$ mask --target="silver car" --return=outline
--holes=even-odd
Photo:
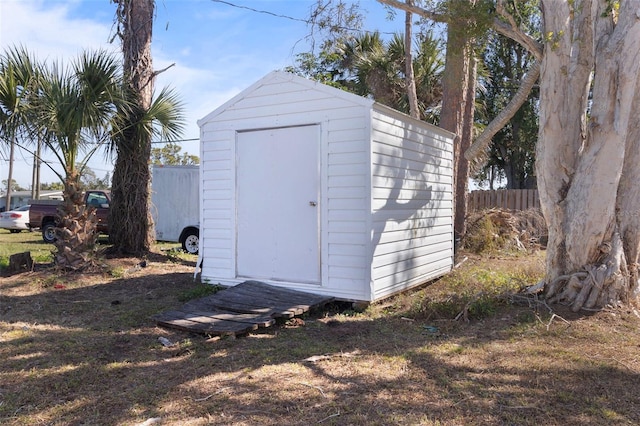
[[[19,207],[13,210],[0,213],[0,229],[8,229],[12,233],[17,233],[23,230],[29,230],[29,211],[30,205],[24,205],[26,206]]]

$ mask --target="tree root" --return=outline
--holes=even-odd
[[[610,242],[606,241],[599,246],[600,257],[592,264],[584,266],[583,270],[559,276],[554,279],[545,286],[545,296],[549,303],[565,302],[571,306],[572,311],[602,309],[608,306],[619,306],[629,301],[630,274],[622,246],[622,240],[617,232],[614,232]]]
[[[570,304],[573,312],[584,310],[602,309],[606,306],[619,305],[623,295],[621,274],[613,269],[612,265],[602,264],[597,267],[593,266],[586,267],[587,271],[582,271],[557,277],[547,285],[546,299],[551,303],[565,302]]]

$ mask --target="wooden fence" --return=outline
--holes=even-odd
[[[540,208],[538,193],[537,189],[519,190],[483,190],[471,191],[469,195],[467,208],[469,213],[484,209],[495,208],[499,208],[511,210],[525,210],[531,208]]]

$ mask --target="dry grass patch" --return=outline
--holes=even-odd
[[[131,270],[141,259],[110,259],[106,271],[82,275],[61,275],[46,269],[1,279],[0,293],[0,423],[8,425],[135,425],[158,418],[162,425],[458,425],[514,424],[521,425],[621,425],[639,424],[640,372],[638,328],[640,320],[634,310],[575,315],[557,308],[554,320],[546,309],[523,303],[507,295],[522,284],[539,279],[541,256],[530,256],[470,257],[453,274],[427,287],[380,302],[359,313],[337,305],[304,317],[302,321],[288,322],[245,337],[212,339],[157,327],[149,318],[157,312],[182,305],[183,299],[203,291],[192,279],[193,261],[153,257],[144,269]],[[476,312],[470,308],[479,293],[488,295]],[[164,337],[177,344],[169,348],[161,345],[157,338]],[[467,306],[467,316],[455,319]],[[109,273],[119,267],[123,274]]]

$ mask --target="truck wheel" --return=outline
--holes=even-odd
[[[42,228],[42,236],[43,240],[47,243],[53,243],[56,239],[55,224],[51,223],[46,223]]]
[[[191,229],[185,232],[184,237],[182,241],[182,246],[183,250],[190,254],[198,254],[199,246],[199,231]]]

